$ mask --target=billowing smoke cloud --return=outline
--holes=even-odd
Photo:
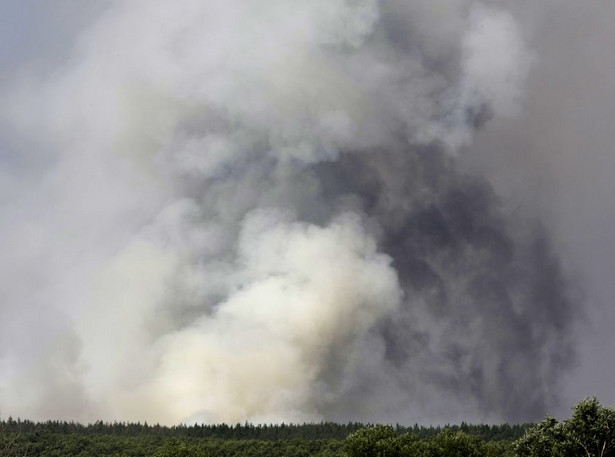
[[[0,235],[4,257],[0,285],[3,297],[0,339],[0,406],[2,413],[32,417],[104,418],[175,423],[180,421],[429,420],[535,420],[556,400],[557,382],[573,360],[570,337],[573,314],[568,288],[541,223],[508,213],[486,181],[460,171],[455,157],[471,146],[476,130],[489,120],[515,117],[523,100],[524,85],[536,56],[527,46],[516,18],[501,2],[335,0],[267,1],[110,2],[103,16],[80,39],[70,61],[57,73],[13,86],[4,111],[42,166],[19,181],[0,174],[0,188],[19,197],[3,201]]]

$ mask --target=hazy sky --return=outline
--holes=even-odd
[[[548,412],[564,416],[572,404],[595,393],[605,404],[614,404],[615,348],[615,128],[615,6],[613,2],[453,0],[272,1],[264,7],[251,1],[151,1],[4,0],[0,6],[0,152],[0,414],[40,419],[53,418],[183,421],[370,420],[426,422],[533,420]],[[527,395],[528,406],[515,405]]]
[[[590,4],[566,2],[550,9],[550,17],[533,30],[537,60],[529,85],[523,116],[509,123],[495,123],[479,135],[470,159],[475,166],[487,171],[493,183],[506,195],[519,200],[519,205],[532,206],[542,215],[557,239],[560,253],[571,276],[578,276],[586,311],[586,320],[579,333],[580,352],[578,366],[568,381],[566,390],[568,401],[595,394],[605,403],[614,404],[615,393],[609,380],[613,377],[614,366],[608,359],[615,349],[615,338],[611,335],[615,324],[615,215],[615,185],[611,175],[615,170],[615,134],[611,125],[615,114],[615,57],[610,50],[615,43],[615,35],[610,25],[615,17],[615,5],[601,1]]]

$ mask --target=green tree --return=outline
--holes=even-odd
[[[344,444],[344,452],[349,457],[396,457],[400,456],[400,444],[397,433],[393,427],[388,425],[377,425],[364,428],[348,436]]]
[[[398,442],[399,440],[400,455],[403,457],[423,457],[427,456],[428,448],[428,444],[427,440],[423,440],[419,438],[416,434],[412,433],[405,433],[399,437]]]
[[[485,453],[485,447],[484,442],[481,438],[462,432],[443,431],[430,440],[427,457],[482,457]]]
[[[566,435],[564,429],[564,424],[560,423],[553,417],[547,416],[545,419],[534,427],[528,430],[524,436],[515,442],[515,450],[518,457],[565,457]]]
[[[571,446],[577,446],[579,452],[588,457],[608,457],[615,456],[615,443],[614,439],[615,423],[615,410],[602,406],[595,397],[584,400],[575,406],[573,416],[565,422],[565,427]]]
[[[560,423],[554,418],[549,416],[543,421],[531,429],[521,438],[515,442],[515,450],[518,457],[561,457],[574,456],[597,457],[615,457],[615,410],[602,406],[595,397],[584,400],[575,406],[572,418]]]
[[[185,443],[174,440],[167,443],[155,454],[155,457],[198,457],[206,455],[199,452],[193,447],[189,446]]]

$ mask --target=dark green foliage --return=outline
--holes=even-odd
[[[190,445],[184,442],[179,442],[176,440],[169,440],[155,453],[154,457],[195,457],[209,455],[211,454],[199,453],[198,447],[194,445]]]
[[[83,425],[72,422],[49,421],[42,423],[10,419],[0,422],[0,457],[291,457],[579,457],[615,457],[615,410],[601,406],[595,397],[576,404],[571,419],[560,422],[549,416],[539,424],[489,426],[462,424],[458,426],[433,427],[348,424],[327,423],[295,425],[288,424],[270,425],[239,424],[232,426],[224,424],[169,427],[136,423],[98,423]]]
[[[344,443],[344,452],[349,457],[367,457],[371,456],[386,457],[396,457],[401,455],[401,445],[398,434],[392,426],[377,425],[359,430],[348,437]]]
[[[559,423],[555,418],[548,416],[544,420],[528,431],[523,437],[516,441],[515,446],[516,454],[521,457],[557,457],[563,454],[565,446],[565,437],[563,429],[563,424]]]
[[[159,457],[306,457],[310,456],[321,457],[336,457],[342,455],[342,442],[335,440],[321,441],[317,440],[307,441],[292,440],[284,441],[201,439],[197,438],[184,438],[180,439],[167,437],[102,435],[94,434],[86,435],[42,433],[42,434],[23,434],[14,442],[10,453],[0,453],[1,457],[40,457]],[[16,437],[12,434],[0,434],[0,450],[8,440]]]
[[[238,424],[234,425],[220,424],[212,424],[180,425],[171,427],[138,423],[115,422],[107,423],[100,421],[86,425],[73,422],[56,421],[38,422],[9,419],[5,421],[0,421],[0,431],[18,433],[44,432],[62,434],[77,434],[86,435],[99,434],[125,436],[138,436],[149,435],[166,437],[215,438],[227,440],[343,440],[352,433],[369,426],[369,424],[355,423],[339,424],[330,422],[299,424]],[[482,438],[486,441],[513,440],[523,436],[532,424],[516,425],[471,425],[463,423],[461,425],[429,427],[421,427],[417,425],[406,427],[398,425],[394,428],[397,433],[411,433],[421,438],[432,438],[445,430],[459,431]]]
[[[474,446],[479,446],[487,457],[503,456],[510,441],[486,441],[522,433],[527,427],[513,426],[462,425],[449,427],[411,427],[375,425],[366,427],[361,424],[338,424],[330,423],[295,425],[254,425],[248,424],[231,426],[223,424],[168,427],[135,423],[109,423],[97,422],[86,426],[71,422],[52,421],[38,423],[9,419],[0,423],[0,457],[72,456],[87,457],[236,457],[341,457],[345,455],[357,455],[389,457],[440,456],[444,452],[458,452],[450,455],[462,455]]]
[[[476,436],[472,436],[462,432],[457,432],[445,431],[430,440],[429,445],[425,454],[428,457],[437,457],[441,456],[454,457],[482,457],[486,455],[485,442]]]
[[[487,443],[483,438],[460,431],[445,430],[429,438],[422,438],[412,433],[399,433],[390,426],[377,425],[360,430],[349,436],[344,443],[344,451],[345,457],[497,457],[511,456],[511,442],[495,442]]]
[[[560,457],[575,456],[598,457],[615,457],[615,410],[602,406],[594,396],[579,403],[574,408],[574,412],[571,418],[559,423],[555,418],[549,417],[531,429],[515,443],[516,454],[520,457]]]
[[[572,418],[566,421],[564,427],[570,441],[571,446],[574,451],[588,456],[609,457],[615,456],[615,410],[604,407],[599,404],[598,400],[594,397],[586,400],[576,405]]]

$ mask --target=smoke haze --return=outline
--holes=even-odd
[[[542,184],[543,175],[567,173],[576,153],[570,146],[561,161],[550,151],[569,137],[554,125],[578,126],[578,119],[553,111],[561,91],[545,82],[563,66],[557,59],[558,41],[575,10],[565,7],[553,25],[545,20],[559,5],[467,0],[309,0],[285,1],[217,0],[156,1],[106,1],[88,8],[67,52],[52,69],[25,69],[3,78],[0,244],[0,414],[42,419],[238,422],[341,420],[409,422],[532,421],[559,407],[563,385],[576,364],[577,321],[600,305],[585,305],[577,289],[594,268],[561,192],[568,191],[582,204],[588,191]]]

